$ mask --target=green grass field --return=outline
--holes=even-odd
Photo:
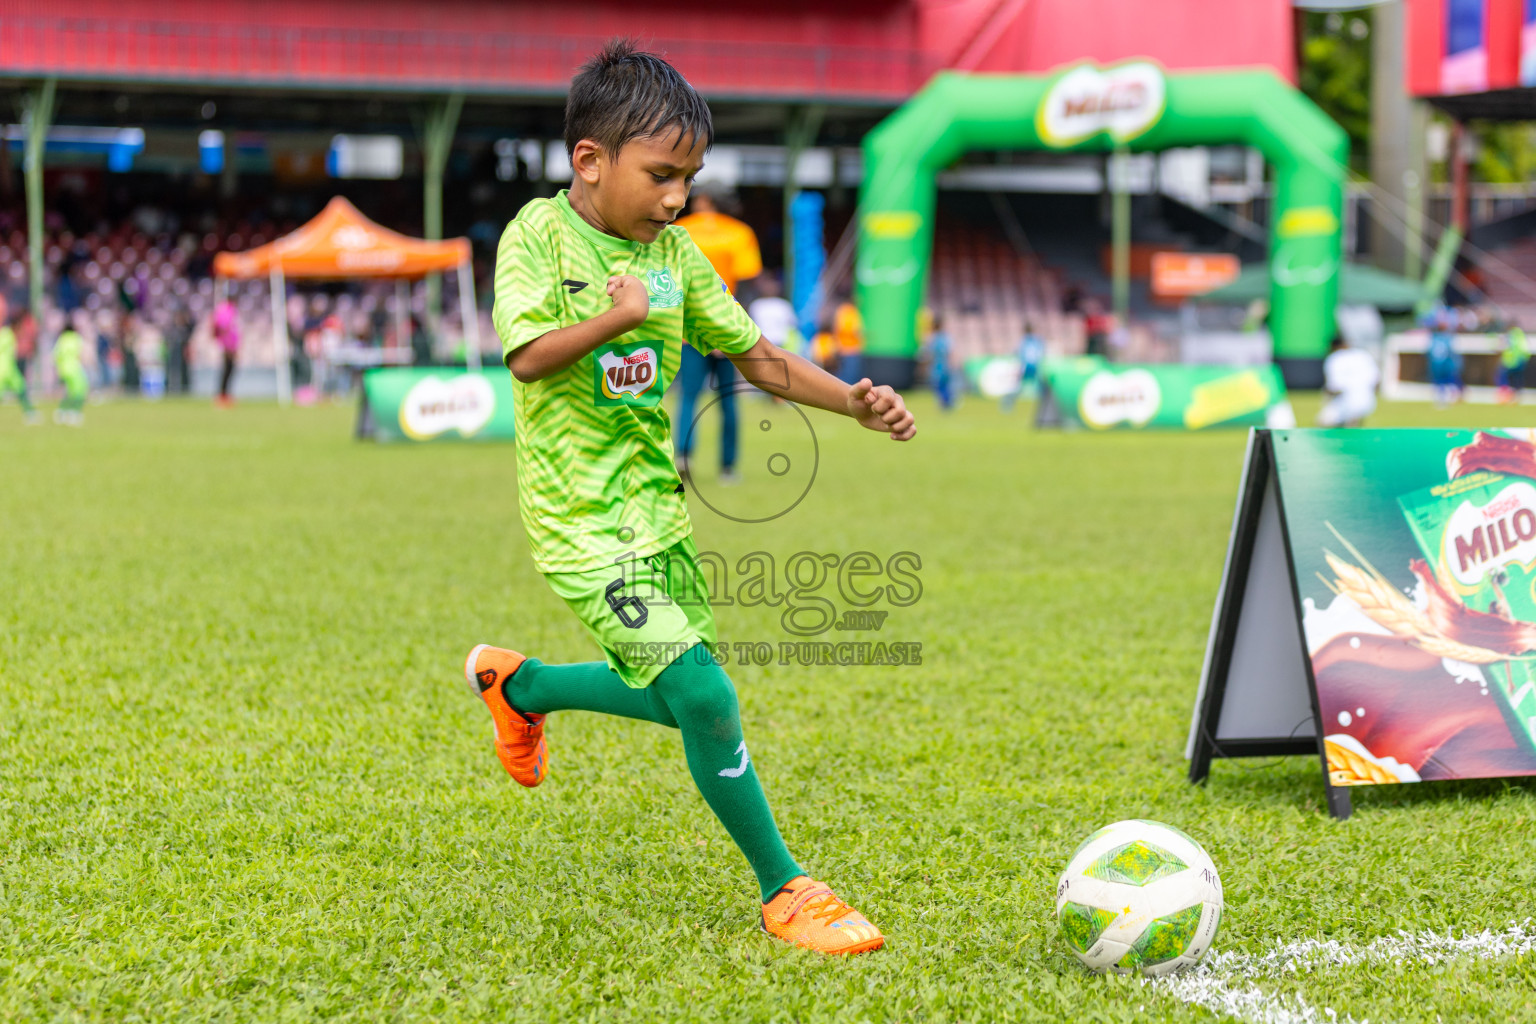
[[[1084,835],[1113,819],[1148,816],[1181,826],[1203,842],[1224,875],[1228,908],[1216,950],[1257,954],[1306,937],[1360,944],[1405,930],[1472,932],[1528,917],[1536,884],[1536,786],[1521,781],[1423,785],[1359,794],[1351,821],[1327,818],[1316,758],[1217,763],[1207,788],[1189,786],[1182,753],[1238,484],[1243,433],[1169,436],[1046,434],[977,400],[946,418],[919,396],[920,436],[905,446],[814,412],[822,457],[816,484],[795,511],[765,524],[741,525],[694,506],[698,545],[735,559],[749,552],[918,554],[921,599],[892,611],[877,637],[923,644],[920,667],[732,666],[751,750],[792,852],[887,932],[884,951],[833,963],[760,934],[753,878],[689,780],[677,734],[646,724],[568,712],[551,717],[552,778],[535,792],[514,785],[494,760],[489,719],[459,676],[468,647],[487,640],[560,662],[597,656],[579,625],[532,569],[516,507],[512,446],[379,447],[350,440],[352,409],[118,403],[89,408],[85,429],[22,426],[13,406],[0,417],[0,1021],[1009,1020],[1156,1021],[1218,1019],[1154,985],[1086,975],[1057,937],[1052,911],[1055,876]],[[1536,957],[1327,968],[1254,982],[1265,994],[1369,1021],[1536,1019]],[[1384,408],[1371,425],[1536,424],[1536,410]],[[732,606],[718,610],[722,640],[783,641],[778,608]],[[749,431],[740,501],[778,501]]]

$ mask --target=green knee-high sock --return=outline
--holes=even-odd
[[[534,658],[529,658],[503,685],[503,696],[513,708],[524,713],[541,714],[564,710],[584,710],[649,721],[673,728],[678,724],[653,687],[639,689],[630,687],[603,661],[549,666]]]
[[[708,658],[696,658],[692,650],[669,665],[647,690],[656,690],[680,728],[690,773],[704,798],[748,860],[758,880],[764,902],[795,877],[805,873],[786,849],[743,741],[737,697],[732,682],[723,669]]]

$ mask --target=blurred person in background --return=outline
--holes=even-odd
[[[726,290],[734,295],[739,285],[762,274],[761,255],[756,235],[747,224],[721,210],[721,205],[734,203],[730,191],[706,184],[695,187],[689,198],[689,213],[674,223],[687,231],[721,279]],[[676,461],[680,474],[688,475],[694,439],[695,410],[698,397],[708,381],[713,381],[722,417],[720,440],[720,482],[732,483],[739,479],[735,469],[737,454],[737,419],[734,389],[736,369],[720,352],[700,353],[690,344],[684,344],[678,373],[679,402],[676,426]]]
[[[1457,316],[1452,310],[1440,310],[1433,317],[1427,353],[1428,368],[1436,406],[1442,408],[1460,399],[1462,394],[1461,359],[1455,348],[1454,333]]]
[[[85,341],[79,329],[85,326],[86,317],[77,312],[55,342],[54,351],[55,370],[66,393],[54,415],[55,423],[76,426],[83,426],[83,410],[89,390],[89,383],[82,360]]]
[[[329,315],[329,304],[326,296],[318,294],[312,297],[305,312],[302,327],[298,332],[290,332],[290,380],[297,404],[310,404],[313,400],[313,370],[312,353],[318,351],[320,344],[320,334]]]
[[[1530,355],[1527,336],[1519,325],[1511,325],[1505,333],[1505,348],[1501,354],[1498,372],[1498,401],[1502,404],[1515,403],[1519,401],[1525,374]]]
[[[788,300],[782,297],[780,284],[776,274],[763,274],[755,280],[760,295],[748,305],[748,314],[769,341],[777,346],[800,356],[806,356],[804,341],[798,327],[798,319],[793,306]]]
[[[8,317],[8,307],[5,298],[0,295],[0,395],[14,394],[23,413],[25,422],[30,425],[39,422],[39,416],[30,401],[26,380],[17,363],[17,338],[15,330],[11,323],[6,322]]]
[[[96,369],[98,388],[105,389],[116,384],[116,373],[121,364],[114,349],[113,341],[109,333],[101,330],[87,318],[68,320],[80,333],[84,343],[93,345],[96,359]]]
[[[929,363],[929,383],[942,409],[948,411],[954,403],[954,392],[951,362],[952,348],[950,337],[944,329],[942,317],[934,313],[931,317],[931,332],[926,346]]]
[[[67,313],[71,312],[81,304],[80,295],[84,289],[80,286],[79,276],[81,268],[90,261],[89,248],[83,240],[77,240],[72,244],[61,263],[58,272],[58,300],[61,309]]]
[[[1039,369],[1044,357],[1044,343],[1027,325],[1020,340],[1016,355],[1019,369],[1018,376],[1012,390],[1003,396],[999,403],[1003,412],[1009,412],[1019,398],[1027,393],[1032,397],[1037,393]]]
[[[164,333],[167,364],[167,392],[188,394],[191,389],[190,347],[194,326],[192,314],[184,305],[178,305]]]
[[[121,379],[123,393],[128,394],[139,392],[141,385],[140,363],[138,347],[142,331],[142,322],[135,313],[129,312],[120,316],[117,343],[122,370]]]
[[[1084,304],[1086,343],[1086,354],[1092,356],[1107,357],[1109,335],[1113,325],[1113,319],[1097,299],[1089,299]]]
[[[166,352],[164,335],[151,323],[136,315],[133,319],[133,331],[131,337],[131,347],[137,363],[140,393],[147,398],[157,399],[164,396],[166,388]]]
[[[240,335],[238,311],[232,299],[226,297],[216,308],[213,315],[213,335],[222,355],[222,366],[216,403],[223,408],[234,404],[230,391],[240,344]]]
[[[1038,384],[1040,369],[1044,361],[1046,352],[1044,341],[1028,324],[1019,345],[1018,356],[1021,366],[1021,389],[1033,394]]]
[[[861,377],[864,330],[862,317],[849,292],[845,290],[839,293],[839,301],[833,314],[832,331],[837,351],[837,376],[849,383],[857,383]]]
[[[295,401],[299,404],[312,404],[327,392],[327,380],[330,374],[330,368],[343,343],[343,325],[340,313],[333,310],[323,317],[315,329],[306,335],[305,350],[309,365],[309,382],[295,392]]]
[[[1016,356],[1019,368],[1018,376],[1012,390],[1001,397],[1000,406],[1002,411],[1009,412],[1020,397],[1028,393],[1032,396],[1037,392],[1039,368],[1044,356],[1044,343],[1027,325],[1020,340]]]
[[[413,312],[409,317],[410,341],[413,366],[430,366],[434,360],[433,346],[431,337],[426,330],[421,318]]]
[[[830,322],[823,321],[810,343],[811,355],[812,360],[821,368],[836,375],[838,362],[835,341],[830,326]]]
[[[1330,353],[1324,360],[1324,390],[1331,398],[1318,414],[1318,424],[1323,427],[1356,427],[1377,408],[1376,388],[1380,380],[1380,373],[1374,359],[1363,349],[1349,346],[1342,335],[1335,335],[1330,347]]]
[[[15,359],[18,371],[23,381],[27,380],[29,365],[37,352],[38,322],[30,309],[24,307],[15,315],[12,325],[16,340]]]

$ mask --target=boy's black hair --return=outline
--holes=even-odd
[[[636,138],[657,136],[673,128],[680,130],[679,141],[703,139],[707,150],[714,143],[711,113],[705,101],[672,65],[656,54],[640,51],[632,39],[617,37],[581,66],[572,82],[565,113],[565,143],[570,154],[581,139],[592,139],[614,160],[624,144]]]

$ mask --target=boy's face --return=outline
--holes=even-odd
[[[700,137],[681,138],[679,129],[673,129],[660,136],[632,139],[614,157],[590,140],[581,140],[573,150],[572,163],[576,180],[573,184],[573,204],[584,200],[588,210],[577,209],[602,230],[619,237],[650,244],[686,205],[693,180],[703,165],[706,142]]]

